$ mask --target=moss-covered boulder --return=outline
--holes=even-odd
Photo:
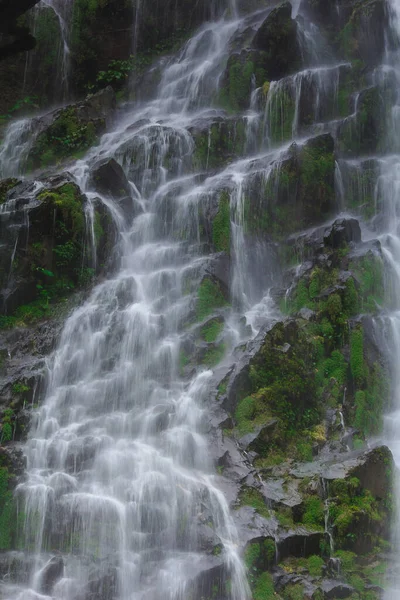
[[[21,181],[16,178],[6,178],[8,179],[1,180],[0,183],[0,205],[4,203],[7,200],[8,192],[17,186],[20,182]]]
[[[74,182],[66,175],[42,180],[41,188],[29,182],[14,187],[11,191],[13,197],[5,203],[0,222],[0,229],[4,243],[0,254],[2,311],[8,315],[15,313],[15,318],[30,317],[43,316],[52,303],[68,295],[75,289],[87,285],[93,278],[96,272],[103,268],[116,234],[110,216],[101,204],[93,204],[93,211],[88,211],[88,201]]]
[[[262,50],[246,49],[230,55],[226,69],[221,79],[218,101],[222,107],[230,112],[247,109],[250,105],[251,94],[254,84],[258,87],[262,86],[268,77],[268,73],[266,69],[267,57],[266,53]]]
[[[297,230],[319,224],[334,214],[338,206],[334,190],[334,175],[335,171],[334,142],[330,135],[323,135],[311,139],[302,146],[294,143],[278,162],[273,164],[266,177],[264,171],[248,178],[244,187],[245,199],[244,214],[246,231],[254,235],[266,234],[274,239],[280,239]]]
[[[18,540],[19,528],[21,528],[22,522],[17,516],[17,505],[13,496],[13,492],[20,477],[22,476],[25,465],[24,459],[20,451],[10,448],[6,448],[2,446],[3,440],[0,444],[0,551],[5,551],[15,547]],[[4,415],[3,413],[2,430],[1,436],[4,437]]]
[[[346,59],[355,60],[360,60],[365,64],[371,67],[381,63],[383,57],[385,46],[385,33],[388,27],[388,9],[385,0],[360,0],[353,3],[350,17],[338,36],[338,42],[339,48],[342,54]]]
[[[348,118],[340,125],[338,132],[338,147],[340,152],[344,155],[349,155],[353,156],[373,153],[383,149],[385,143],[386,125],[386,101],[384,92],[380,87],[377,86],[366,89],[360,93],[357,105],[357,111],[355,115]]]
[[[195,142],[195,148],[193,157],[193,161],[195,169],[200,170],[214,169],[223,167],[237,158],[244,155],[246,148],[246,124],[243,118],[238,119],[232,118],[217,117],[211,120],[207,119],[197,121],[189,130]]]
[[[85,101],[65,107],[34,120],[33,127],[35,134],[34,141],[29,153],[27,161],[28,170],[43,168],[67,159],[81,156],[88,148],[96,143],[99,135],[105,131],[107,123],[115,107],[115,96],[112,88],[108,87],[93,95],[88,97]]]
[[[275,80],[299,69],[301,62],[301,50],[299,46],[296,21],[292,19],[292,5],[288,2],[284,2],[272,10],[261,26],[258,30],[252,42],[252,48],[266,52],[264,66],[269,80]]]

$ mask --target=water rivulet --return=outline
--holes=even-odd
[[[400,551],[391,536],[393,461],[386,439],[396,459],[396,412],[388,418],[398,394],[396,362],[400,355],[398,303],[400,251],[398,236],[398,98],[399,6],[378,0],[335,5],[305,0],[293,6],[286,2],[272,8],[259,1],[245,12],[241,2],[232,3],[223,18],[201,26],[174,57],[164,57],[130,82],[137,100],[117,107],[111,88],[51,114],[10,124],[0,151],[0,223],[4,244],[0,271],[7,379],[4,389],[11,404],[2,413],[1,523],[8,521],[1,538],[1,596],[8,599],[107,600],[220,600],[326,598],[381,598],[386,575],[388,548]],[[22,357],[40,347],[21,349],[20,326],[27,331],[75,288],[85,289],[85,298],[66,320],[55,351],[47,357],[39,395],[29,393],[39,375]],[[28,399],[33,403],[28,437],[22,444],[27,466],[15,489],[7,479],[13,438],[25,438],[19,423]],[[132,12],[133,49],[137,47],[141,3]],[[62,80],[68,77],[68,37],[65,33]]]

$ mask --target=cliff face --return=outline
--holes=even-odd
[[[383,0],[328,3],[324,0],[302,0],[297,13],[290,4],[166,1],[74,0],[66,31],[61,31],[53,8],[41,8],[34,18],[39,49],[28,60],[27,90],[45,106],[65,93],[69,98],[91,96],[8,127],[0,154],[0,216],[1,357],[0,548],[0,577],[10,572],[10,550],[23,547],[21,516],[12,492],[25,477],[20,447],[30,427],[30,406],[40,413],[46,394],[44,363],[58,342],[65,315],[88,296],[98,312],[90,316],[108,352],[99,361],[99,373],[114,373],[125,338],[123,320],[140,295],[143,273],[126,278],[111,294],[90,296],[92,286],[130,268],[125,244],[156,215],[149,240],[144,235],[137,244],[168,243],[163,260],[184,244],[185,259],[195,257],[175,282],[171,272],[180,268],[184,257],[169,259],[168,270],[157,254],[150,290],[159,289],[155,312],[164,316],[157,335],[175,334],[180,339],[174,357],[141,367],[156,380],[162,372],[169,394],[177,377],[189,389],[199,372],[214,371],[204,404],[208,452],[218,473],[218,485],[228,498],[254,600],[314,598],[382,599],[393,515],[393,456],[387,447],[374,442],[383,432],[383,417],[392,407],[395,375],[389,353],[393,350],[392,310],[397,308],[395,175],[397,81],[391,66],[399,46],[390,5]],[[232,575],[224,562],[223,541],[206,498],[199,513],[177,524],[177,548],[202,552],[205,561],[187,589],[193,599],[232,599]],[[117,567],[103,573],[100,559],[90,556],[94,573],[83,598],[109,600],[119,597]],[[98,449],[94,435],[79,449],[68,447],[62,468],[78,481],[95,466]],[[87,532],[77,526],[76,540],[66,543],[65,525],[49,514],[43,526],[46,550],[74,554]],[[203,23],[224,14],[237,20],[201,30],[175,62],[167,57]],[[64,563],[55,557],[42,591],[50,593],[63,573]],[[45,61],[43,53],[51,49],[53,59],[63,40],[69,45],[68,63]],[[132,114],[117,100],[156,97],[148,110],[133,104]],[[158,414],[154,432],[166,432],[173,411]],[[55,90],[52,76],[62,65],[69,85]],[[103,333],[99,325],[104,305],[115,320]],[[19,557],[12,576],[18,581],[27,559]],[[143,517],[145,534],[161,521]],[[23,64],[8,63],[3,73],[18,72]],[[10,87],[2,96],[4,108],[16,91]],[[98,391],[99,411],[108,398]]]

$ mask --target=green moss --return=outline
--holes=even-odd
[[[306,559],[306,567],[308,570],[311,576],[316,577],[318,577],[322,575],[322,569],[324,565],[324,561],[321,557],[316,555],[313,555]]]
[[[344,310],[348,316],[353,316],[357,314],[359,310],[359,296],[355,284],[354,279],[351,277],[346,281],[344,294],[343,301]]]
[[[377,311],[377,305],[381,307],[384,302],[384,286],[383,263],[380,257],[375,256],[371,251],[366,256],[351,262],[350,267],[353,270],[360,287],[359,293],[360,297],[360,310],[373,313]]]
[[[216,319],[212,319],[205,324],[201,329],[200,334],[202,339],[208,343],[214,342],[220,335],[223,330],[224,326],[223,321]]]
[[[265,572],[258,578],[255,584],[253,594],[253,600],[273,600],[276,596],[275,594],[273,580],[271,574],[267,572]]]
[[[303,600],[304,598],[304,589],[302,584],[296,584],[294,585],[290,585],[285,588],[284,595],[285,600]]]
[[[306,144],[303,149],[301,156],[301,174],[300,178],[301,188],[301,201],[304,205],[306,212],[313,211],[313,222],[315,222],[315,214],[325,215],[329,213],[330,208],[334,203],[334,181],[333,176],[335,168],[335,158],[332,150],[322,142],[319,144]],[[310,199],[312,199],[312,203],[310,206]]]
[[[87,149],[95,143],[97,139],[97,133],[101,126],[99,119],[95,125],[93,122],[81,121],[75,108],[71,106],[63,109],[52,124],[42,133],[37,137],[29,154],[28,163],[30,169],[45,167],[72,155],[77,152],[81,152]]]
[[[248,570],[255,566],[256,562],[260,559],[261,551],[260,544],[256,543],[255,543],[248,545],[245,551],[245,557],[244,555],[245,564]]]
[[[252,83],[252,77],[255,70],[255,65],[251,60],[241,61],[239,57],[232,57],[228,69],[228,76],[226,86],[220,91],[219,101],[223,107],[231,111],[237,111],[241,109],[246,108],[249,103]]]
[[[262,495],[259,491],[254,488],[244,487],[241,491],[238,497],[239,505],[238,503],[238,508],[241,506],[248,506],[252,507],[262,516],[266,518],[270,518],[271,514]]]
[[[197,313],[197,319],[202,320],[212,313],[215,309],[223,307],[227,304],[225,299],[218,284],[209,277],[203,279],[198,290]]]
[[[302,519],[302,522],[306,525],[319,529],[324,528],[324,506],[322,502],[319,497],[315,496],[310,496],[305,499],[304,504],[304,511]]]
[[[203,364],[210,368],[216,366],[223,358],[225,354],[226,350],[226,343],[222,342],[217,345],[214,345],[208,349],[204,356],[202,360],[202,364]]]
[[[366,375],[364,360],[364,337],[363,330],[359,325],[351,332],[350,339],[350,363],[351,373],[356,386],[362,386],[365,381],[365,373]]]
[[[293,136],[293,125],[295,114],[295,100],[293,97],[292,90],[286,86],[284,81],[283,86],[280,82],[276,82],[269,88],[268,99],[268,112],[269,134],[271,142],[278,143],[290,140]]]
[[[288,507],[280,507],[275,513],[275,515],[278,521],[281,526],[287,529],[293,528],[294,524],[292,510]]]
[[[19,182],[19,180],[15,178],[9,178],[0,181],[0,205],[4,203],[5,202],[8,191],[15,187]]]
[[[214,247],[217,252],[223,251],[229,254],[230,250],[230,198],[228,192],[223,192],[220,199],[218,212],[213,221],[212,226],[212,235]]]
[[[358,478],[351,478],[348,480],[334,480],[330,485],[330,492],[336,502],[330,504],[330,517],[335,529],[335,539],[339,547],[349,547],[357,537],[360,519],[371,521],[379,522],[382,518],[376,500],[368,490],[361,488]]]
[[[12,546],[12,540],[15,521],[15,508],[13,500],[13,495],[10,489],[10,476],[7,467],[0,467],[0,550],[10,550]]]
[[[64,222],[69,227],[71,236],[75,239],[79,237],[83,234],[85,226],[85,222],[82,203],[82,199],[78,188],[73,184],[67,183],[55,191],[51,191],[45,190],[39,194],[38,199],[43,202],[49,202],[59,209]]]

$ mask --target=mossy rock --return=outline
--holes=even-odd
[[[319,224],[334,214],[337,209],[337,203],[334,190],[335,161],[334,154],[334,143],[331,135],[323,135],[312,139],[300,147],[294,143],[283,157],[272,166],[267,178],[261,173],[255,173],[253,177],[249,178],[243,190],[244,197],[244,216],[246,232],[252,235],[268,235],[274,240],[279,240],[299,229]]]
[[[199,124],[189,130],[194,139],[195,147],[193,158],[194,167],[198,170],[214,169],[223,167],[238,157],[243,156],[245,152],[246,140],[246,124],[244,118],[220,118],[211,123]]]
[[[93,230],[87,226],[86,204],[88,200],[81,193],[79,187],[66,176],[44,179],[44,187],[37,193],[36,200],[29,208],[29,229],[25,226],[21,226],[18,243],[9,245],[7,252],[11,253],[15,251],[11,275],[7,272],[7,286],[3,283],[2,294],[5,300],[3,310],[17,320],[31,313],[34,318],[44,316],[51,305],[72,293],[76,289],[89,285],[97,271],[103,270],[110,255],[115,238],[115,228],[108,212],[103,205],[94,206],[94,217]],[[19,222],[23,208],[14,213],[9,227],[13,227],[14,221]]]
[[[297,25],[296,21],[292,19],[292,5],[288,2],[284,2],[272,10],[256,33],[252,43],[253,48],[265,52],[264,68],[268,77],[264,79],[273,80],[277,80],[300,69],[302,55],[298,40],[297,31]]]
[[[80,157],[84,153],[98,140],[99,135],[105,131],[107,118],[115,107],[115,96],[113,90],[109,87],[89,97],[81,103],[73,104],[37,119],[35,125],[39,132],[30,150],[27,161],[28,170],[43,168],[63,161],[68,158]]]
[[[338,48],[344,58],[352,60],[361,60],[366,64],[371,67],[381,63],[385,48],[385,34],[388,28],[388,13],[385,0],[359,0],[353,3],[353,9],[347,22],[338,35],[337,40]]]
[[[230,57],[224,74],[222,77],[219,94],[218,101],[221,106],[230,112],[247,109],[250,105],[251,92],[253,88],[253,79],[258,87],[262,86],[268,76],[265,68],[266,56],[264,52],[256,50],[243,50],[242,52],[233,54]]]
[[[390,98],[385,98],[381,88],[376,86],[367,89],[360,93],[360,95],[357,106],[357,116],[348,118],[340,127],[338,133],[338,147],[341,154],[353,156],[374,153],[384,148],[386,133],[386,116],[388,108],[390,104]]]
[[[6,201],[8,192],[20,183],[20,182],[21,181],[16,178],[6,178],[8,179],[0,180],[0,205],[4,203]]]

